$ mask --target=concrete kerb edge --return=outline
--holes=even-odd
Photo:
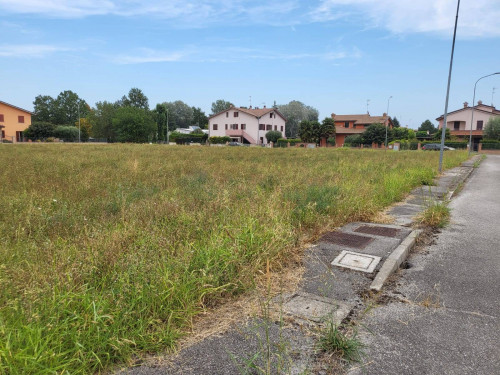
[[[409,253],[414,246],[417,238],[423,230],[413,230],[402,242],[389,256],[385,261],[370,286],[370,289],[376,291],[380,291],[387,280],[400,266],[407,258]]]

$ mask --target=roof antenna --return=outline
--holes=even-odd
[[[249,96],[249,109],[252,109],[252,98],[253,97]]]
[[[496,89],[496,87],[493,87],[492,89],[492,93],[491,106],[494,107],[494,96]]]
[[[369,116],[369,105],[370,99],[367,99],[367,113]]]

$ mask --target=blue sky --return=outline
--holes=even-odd
[[[404,125],[415,128],[427,118],[433,120],[443,113],[456,4],[456,0],[252,0],[73,0],[0,0],[0,100],[32,110],[34,97],[42,93],[56,97],[63,90],[74,90],[91,105],[97,101],[118,99],[133,87],[138,87],[149,97],[151,107],[160,102],[182,100],[190,105],[200,107],[208,114],[212,102],[221,98],[243,106],[248,106],[250,95],[254,106],[278,104],[299,100],[318,109],[321,119],[332,114],[366,113],[368,98],[370,114],[379,115],[387,110],[387,99],[392,96],[389,113],[398,117]],[[462,0],[449,107],[450,111],[461,107],[464,101],[472,102],[473,87],[477,78],[500,70],[500,0]],[[490,105],[493,87],[498,87],[493,101],[500,107],[500,75],[480,81],[476,97]]]

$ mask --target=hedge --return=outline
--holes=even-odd
[[[205,143],[208,138],[208,134],[180,134],[175,137],[175,140],[176,144],[180,144],[199,143]]]
[[[485,150],[496,150],[500,149],[500,141],[492,140],[484,140],[480,143],[482,144],[482,149]]]
[[[276,147],[288,147],[288,144],[290,144],[290,146],[293,146],[298,143],[300,143],[303,141],[300,139],[289,139],[281,138],[277,140]]]
[[[226,142],[230,142],[231,140],[232,139],[228,136],[213,136],[208,139],[210,144],[226,144]]]

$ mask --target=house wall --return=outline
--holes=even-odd
[[[472,108],[468,108],[459,112],[447,115],[447,126],[452,132],[454,129],[454,122],[459,121],[461,122],[459,130],[470,130],[471,119],[472,113]],[[483,120],[483,130],[486,125],[488,121],[495,114],[482,112],[475,110],[474,113],[474,122],[472,130],[477,130],[477,122]],[[444,119],[439,120],[439,128],[442,128]]]
[[[241,137],[244,132],[253,139],[247,139],[254,144],[261,144],[260,138],[262,138],[263,144],[268,144],[265,135],[269,130],[259,130],[259,124],[263,124],[267,127],[269,125],[274,129],[276,125],[277,131],[281,131],[281,127],[283,126],[283,137],[285,133],[285,121],[279,116],[270,117],[269,113],[265,114],[259,119],[252,115],[243,112],[236,109],[229,109],[229,110],[209,119],[209,136],[220,136]],[[232,124],[238,124],[238,130],[232,130],[230,126]],[[213,127],[214,123],[218,125],[218,129],[214,131]],[[240,129],[242,124],[246,124],[246,129],[244,130]],[[234,112],[238,112],[238,117],[234,117]]]
[[[16,132],[22,132],[31,125],[31,113],[0,103],[0,115],[3,115],[4,122],[0,121],[0,125],[4,126],[4,128],[0,129],[0,137],[15,142],[17,141],[16,136]],[[24,116],[24,123],[20,123],[18,120],[18,116]],[[5,136],[6,137],[2,137],[2,130]]]

